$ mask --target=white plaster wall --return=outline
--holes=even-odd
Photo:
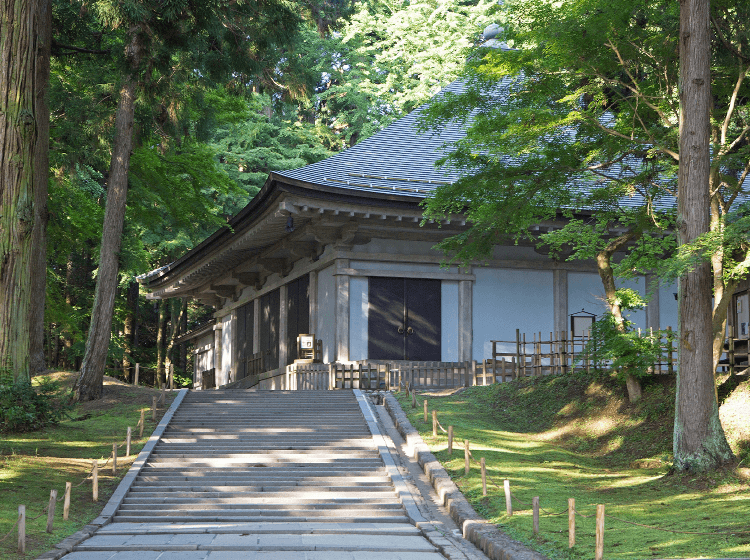
[[[665,329],[670,325],[675,332],[678,327],[678,302],[673,295],[678,292],[678,287],[676,281],[673,285],[660,286],[659,291],[659,297],[660,311],[659,320],[661,329]]]
[[[368,302],[369,282],[367,277],[351,277],[349,281],[349,292],[350,296],[349,303],[350,308],[349,325],[349,360],[366,360],[368,356]]]
[[[232,318],[235,313],[232,313],[222,318],[222,340],[221,349],[222,357],[221,362],[222,366],[219,375],[219,386],[229,382],[229,373],[233,365],[232,357],[232,353],[234,341],[233,330],[233,323]]]
[[[541,331],[548,337],[553,328],[553,310],[552,271],[498,269],[475,267],[473,271],[476,277],[473,294],[473,359],[480,360],[490,358],[492,349],[491,340],[514,341],[503,345],[502,350],[509,352],[515,352],[515,332],[517,328],[526,333],[528,340],[532,333]]]
[[[330,266],[318,272],[318,324],[315,332],[316,338],[322,340],[323,354],[323,361],[327,363],[331,362],[335,356],[335,307],[336,299],[334,278],[333,274],[334,270],[334,266]]]
[[[582,309],[590,313],[595,313],[599,319],[607,310],[604,295],[604,291],[600,276],[596,273],[575,273],[571,272],[568,276],[568,314],[579,313]],[[642,296],[646,295],[645,281],[644,277],[632,280],[616,279],[616,287],[621,288],[630,288],[639,292]],[[626,312],[625,317],[634,323],[634,328],[646,328],[646,315],[644,310]],[[569,317],[566,321],[567,328],[570,329],[570,322]]]
[[[458,319],[459,315],[458,302],[458,282],[442,280],[441,286],[441,360],[451,362],[458,361],[459,357],[458,352]]]

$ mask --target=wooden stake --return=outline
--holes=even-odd
[[[427,423],[428,421],[428,403],[426,397],[423,402],[424,422]]]
[[[486,468],[485,459],[483,456],[480,460],[481,469],[482,489],[482,494],[483,496],[487,496],[486,476]]]
[[[504,479],[504,490],[506,502],[506,512],[508,516],[512,516],[513,514],[512,498],[510,490],[510,484],[508,479]]]
[[[437,432],[438,426],[437,415],[436,410],[433,409],[432,413],[433,433],[433,437],[437,437]]]
[[[468,439],[464,441],[465,461],[465,475],[468,476],[470,471],[470,456],[469,441]]]
[[[94,502],[98,502],[98,464],[97,460],[93,460],[92,477],[92,498]]]
[[[26,547],[26,540],[25,536],[26,530],[26,510],[25,505],[18,505],[18,552],[25,555]]]
[[[143,436],[144,427],[145,423],[145,410],[147,409],[141,409],[141,412],[139,424],[139,438],[142,438]]]
[[[603,560],[604,534],[605,506],[602,504],[597,505],[596,520],[596,537],[595,560]]]
[[[568,518],[569,540],[569,548],[573,548],[575,545],[575,533],[576,529],[575,516],[575,498],[568,498]]]
[[[125,457],[129,457],[130,456],[130,452],[131,442],[132,431],[131,427],[127,426],[126,443],[126,450]]]
[[[165,404],[166,389],[166,385],[162,383],[161,387],[160,402],[163,407]]]
[[[412,408],[416,409],[417,407],[417,403],[415,391],[412,387],[411,393],[412,401]]]
[[[448,452],[449,456],[452,455],[453,445],[453,426],[449,424],[448,431]]]
[[[113,442],[112,461],[112,472],[113,476],[116,475],[117,463],[117,444]]]
[[[540,497],[536,496],[532,498],[533,520],[533,532],[536,536],[539,532],[539,498]]]
[[[139,383],[139,363],[136,363],[135,366],[135,373],[133,383],[133,385],[137,386]]]
[[[152,399],[152,421],[155,421],[156,419],[157,397],[153,396]]]
[[[64,501],[63,518],[64,521],[67,521],[69,516],[70,502],[72,483],[70,482],[66,482]]]
[[[48,505],[47,516],[46,533],[53,533],[53,527],[54,515],[56,507],[57,497],[57,490],[53,489],[50,493],[50,497]]]

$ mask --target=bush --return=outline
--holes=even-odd
[[[0,432],[24,432],[38,430],[50,424],[57,424],[66,415],[73,405],[66,404],[65,397],[61,393],[59,384],[44,376],[36,389],[29,381],[11,382],[4,376],[0,381]]]

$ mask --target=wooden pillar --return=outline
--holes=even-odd
[[[554,331],[560,331],[567,330],[568,314],[568,270],[553,269],[553,313]]]
[[[318,271],[311,271],[309,274],[309,324],[310,333],[316,335],[316,338],[319,338],[318,325]]]
[[[473,285],[471,280],[462,280],[458,282],[459,287],[458,292],[458,361],[469,361],[473,359]]]
[[[287,365],[291,350],[288,346],[287,336],[288,332],[288,288],[286,284],[279,287],[279,296],[280,300],[279,311],[279,367],[284,367]]]
[[[335,321],[335,355],[337,361],[349,361],[349,327],[350,319],[349,315],[350,311],[349,296],[349,276],[345,273],[340,271],[349,266],[349,259],[336,259],[336,266],[337,271],[334,273],[336,290]]]
[[[253,330],[252,353],[254,354],[260,352],[260,335],[261,325],[260,298],[256,298],[253,303]]]
[[[220,375],[222,364],[222,329],[223,325],[221,319],[217,319],[217,323],[213,326],[214,334],[213,363],[215,374],[215,386],[220,385]]]

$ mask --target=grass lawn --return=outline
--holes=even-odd
[[[159,408],[156,422],[152,422],[150,409],[153,396],[160,392],[144,387],[136,387],[105,377],[105,397],[97,401],[79,404],[71,414],[72,418],[38,432],[15,434],[0,434],[0,538],[11,532],[0,544],[0,559],[34,558],[96,518],[175,396],[167,392],[166,405]],[[125,446],[118,449],[117,475],[112,475],[111,460],[105,468],[99,467],[99,502],[92,502],[92,484],[90,479],[77,486],[90,472],[93,459],[98,459],[100,465],[111,456],[113,443],[124,443],[128,425],[133,429],[130,458],[124,458]],[[68,521],[63,521],[63,501],[57,503],[52,534],[45,533],[47,514],[33,520],[29,520],[41,514],[48,503],[51,489],[57,489],[59,498],[63,498],[66,480],[72,482],[70,513]],[[17,553],[17,530],[12,528],[17,518],[19,504],[26,505],[27,524],[26,555]],[[68,387],[75,380],[75,373],[58,372],[49,376]],[[137,427],[141,408],[148,408],[143,436],[139,439]]]
[[[670,474],[674,404],[674,379],[663,376],[644,387],[644,399],[636,406],[628,405],[622,388],[612,380],[570,374],[461,390],[454,394],[420,394],[416,410],[403,392],[397,395],[405,413],[478,513],[497,524],[506,533],[554,559],[590,559],[594,557],[596,504],[605,504],[604,558],[613,559],[750,557],[750,397],[750,381],[720,380],[721,418],[731,446],[739,458],[737,465],[704,476]],[[447,452],[447,434],[432,435],[431,412],[427,424],[423,419],[423,398],[445,428],[454,425],[454,449],[451,457]],[[589,518],[578,516],[576,546],[568,549],[567,498],[576,498],[576,510]],[[533,534],[531,501],[539,495],[541,511],[539,535]],[[503,480],[508,478],[514,499],[514,515],[506,515]],[[474,460],[469,476],[464,475],[463,441],[468,438]],[[487,498],[482,496],[479,457],[485,457],[489,481]],[[631,523],[660,527],[666,531],[642,527]],[[723,533],[704,535],[689,533]]]

